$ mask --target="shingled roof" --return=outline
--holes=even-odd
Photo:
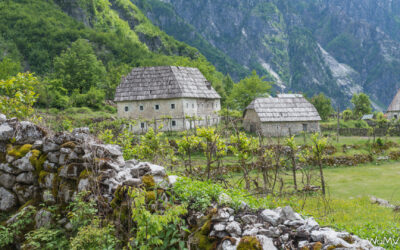
[[[116,90],[115,99],[116,102],[129,101],[156,99],[186,98],[195,98],[220,99],[219,94],[213,89],[209,83],[198,69],[194,68],[170,66],[162,66],[160,67],[148,67],[134,68],[127,76],[123,78]]]
[[[400,90],[399,90],[393,99],[390,105],[389,106],[387,111],[400,111]]]
[[[301,95],[295,94],[281,94],[277,96],[279,97],[258,98],[252,101],[252,103],[245,109],[253,109],[257,113],[259,117],[261,122],[284,122],[307,121],[320,121],[321,119],[315,107],[309,102]]]

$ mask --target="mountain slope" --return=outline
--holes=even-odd
[[[43,76],[51,75],[53,71],[53,61],[63,51],[70,47],[71,43],[81,38],[88,40],[95,51],[97,58],[101,60],[110,75],[117,71],[112,81],[114,85],[118,83],[121,75],[132,67],[139,66],[174,65],[198,67],[211,82],[218,84],[223,77],[196,49],[176,40],[161,31],[148,20],[134,4],[126,0],[101,0],[97,1],[85,0],[68,1],[64,0],[47,1],[43,0],[18,0],[0,2],[0,61],[5,55],[21,62],[24,68]]]
[[[250,69],[255,69],[262,74],[268,74],[270,78],[287,86],[287,90],[302,91],[309,95],[322,91],[344,106],[349,104],[349,100],[354,92],[364,91],[371,95],[376,107],[380,106],[384,108],[390,101],[400,84],[400,56],[400,5],[399,1],[381,0],[301,0],[297,1],[283,0],[255,0],[251,1],[229,0],[134,0],[141,9],[157,9],[157,5],[168,5],[172,16],[177,15],[176,19],[181,19],[211,44],[234,60]],[[155,11],[144,11],[157,25],[171,35],[179,33],[181,37],[190,37],[190,32],[172,24],[166,16]]]

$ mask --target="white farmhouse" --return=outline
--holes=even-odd
[[[145,132],[149,126],[158,127],[162,124],[163,130],[178,131],[184,130],[198,126],[209,126],[219,124],[219,119],[218,112],[220,109],[220,96],[197,68],[180,67],[172,66],[164,66],[160,67],[148,67],[134,68],[127,76],[123,78],[120,84],[116,89],[115,100],[117,104],[118,116],[122,118],[129,118],[137,121],[136,125],[131,128],[134,132]],[[195,122],[193,118],[197,119]]]

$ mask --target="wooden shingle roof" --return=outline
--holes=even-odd
[[[252,109],[256,112],[259,117],[261,122],[279,122],[312,121],[320,121],[321,119],[315,107],[309,102],[301,95],[293,94],[281,94],[276,97],[260,98],[255,99],[246,109]]]
[[[116,90],[115,98],[115,102],[128,101],[146,100],[153,99],[190,98],[220,99],[219,94],[212,88],[210,84],[198,69],[194,68],[170,66],[162,66],[160,67],[148,67],[134,68],[127,76],[123,78]]]

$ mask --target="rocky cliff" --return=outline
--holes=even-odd
[[[259,73],[269,75],[269,79],[287,86],[286,90],[301,91],[310,95],[321,91],[340,103],[346,105],[354,92],[364,91],[373,98],[375,107],[386,108],[399,87],[400,71],[399,51],[400,47],[400,2],[386,0],[360,0],[340,1],[320,0],[316,1],[306,0],[297,1],[279,0],[230,1],[216,0],[185,1],[181,0],[132,0],[138,4],[151,20],[169,34],[180,33],[180,39],[195,47],[189,38],[192,35],[170,20],[180,18],[213,46],[240,64],[251,70],[256,69]]]

